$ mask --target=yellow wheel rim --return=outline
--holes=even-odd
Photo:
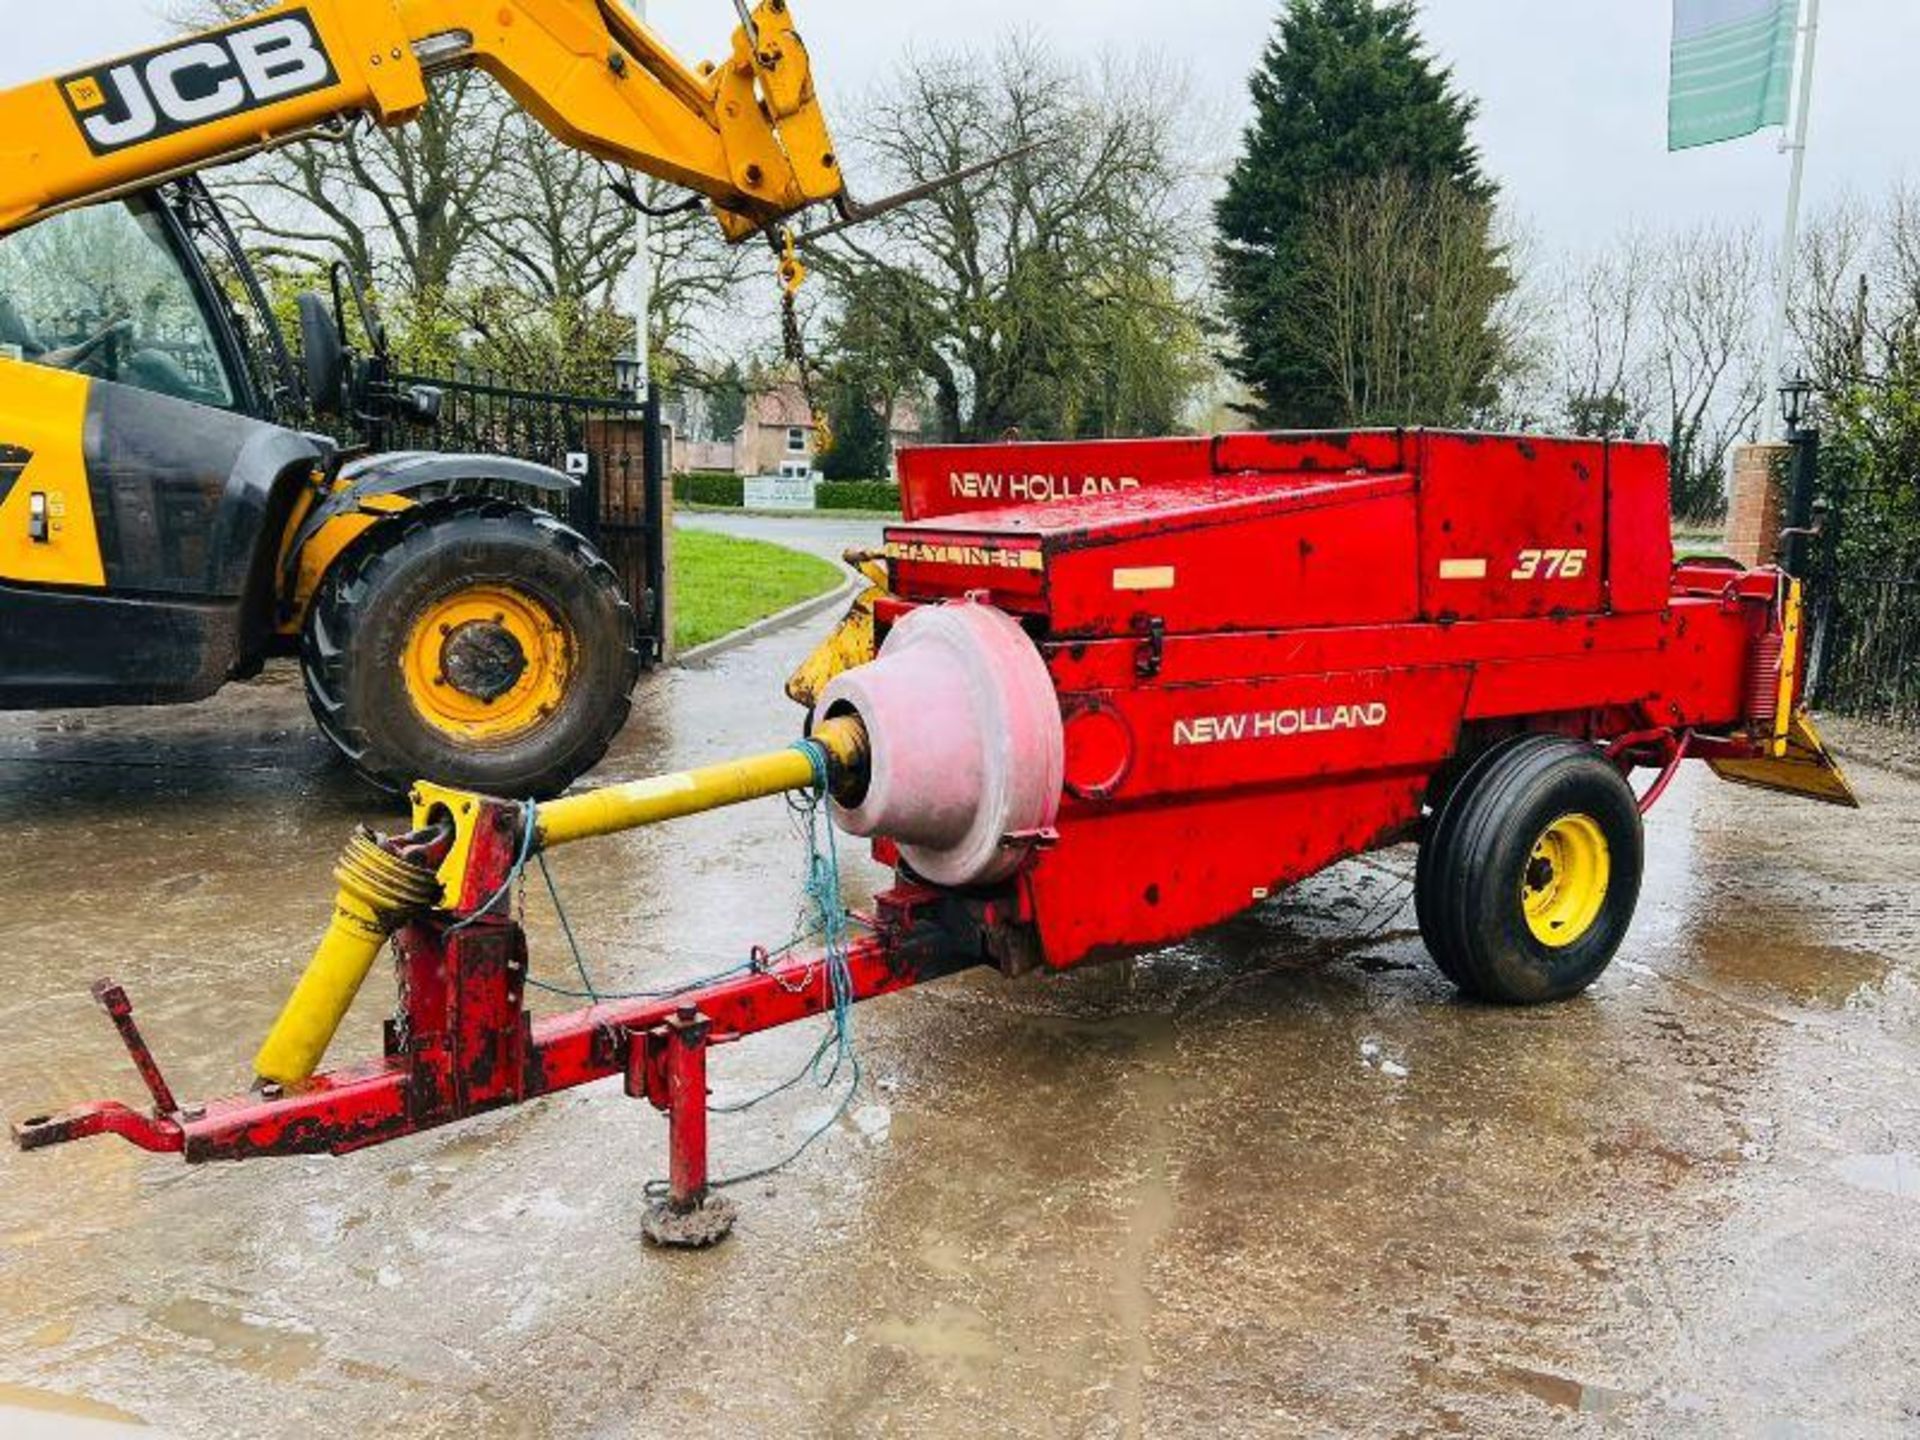
[[[513,741],[539,728],[558,712],[572,669],[573,640],[563,620],[542,601],[509,585],[474,585],[438,599],[417,616],[408,634],[401,660],[406,691],[417,713],[429,726],[462,743],[495,745]]]
[[[1521,883],[1521,897],[1528,926],[1535,939],[1550,948],[1564,948],[1580,941],[1595,925],[1606,901],[1611,875],[1611,851],[1604,833],[1593,817],[1578,813],[1564,816],[1550,824],[1533,845]]]

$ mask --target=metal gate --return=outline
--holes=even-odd
[[[1886,725],[1920,731],[1920,478],[1903,483],[1853,484],[1840,466],[1821,466],[1818,488],[1827,506],[1816,533],[1813,592],[1817,609],[1813,662],[1813,699],[1821,708]]]
[[[373,440],[377,449],[483,453],[521,459],[552,467],[578,480],[578,488],[562,496],[520,491],[514,496],[552,512],[586,536],[614,567],[641,627],[643,657],[652,665],[664,655],[665,511],[662,483],[664,454],[658,401],[530,390],[501,383],[498,377],[467,372],[449,376],[420,372],[395,372],[395,382],[436,387],[444,395],[440,419],[433,425],[389,422]]]
[[[1818,638],[1816,703],[1846,715],[1920,731],[1920,578],[1841,575],[1834,584],[1826,629]]]

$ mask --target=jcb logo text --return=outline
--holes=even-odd
[[[272,18],[145,53],[60,80],[61,90],[92,151],[100,156],[333,85],[338,75],[306,10],[296,10]]]

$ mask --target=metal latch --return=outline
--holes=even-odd
[[[1158,675],[1163,664],[1166,627],[1164,619],[1158,616],[1137,616],[1134,621],[1134,629],[1142,636],[1142,643],[1136,655],[1136,675],[1142,679],[1149,679]]]
[[[1004,849],[1020,849],[1043,852],[1055,848],[1059,842],[1059,834],[1056,828],[1045,827],[1034,829],[1010,832],[1000,838],[1000,847]]]
[[[48,498],[45,492],[35,492],[29,495],[28,536],[31,542],[39,544],[50,544],[50,528]]]

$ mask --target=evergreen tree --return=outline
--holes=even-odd
[[[1217,257],[1228,319],[1239,344],[1232,366],[1253,391],[1262,424],[1307,426],[1349,423],[1326,363],[1296,320],[1302,304],[1303,252],[1330,200],[1360,183],[1400,174],[1416,185],[1443,185],[1490,209],[1496,194],[1468,134],[1477,104],[1457,90],[1448,71],[1423,51],[1412,0],[1290,0],[1251,84],[1255,113],[1218,210]],[[1483,242],[1487,267],[1499,268],[1499,250],[1489,235]]]
[[[711,434],[715,440],[730,440],[738,433],[745,421],[748,398],[748,380],[738,360],[730,358],[708,386]]]
[[[844,373],[835,376],[829,384],[826,405],[834,445],[821,456],[820,469],[825,478],[837,481],[886,479],[891,469],[890,439],[884,417],[882,400],[854,374]]]

